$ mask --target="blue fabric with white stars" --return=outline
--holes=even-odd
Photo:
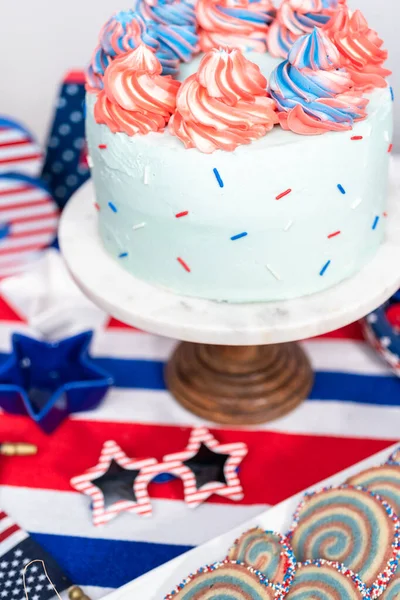
[[[86,161],[85,142],[85,108],[85,88],[84,83],[70,83],[67,78],[61,87],[53,123],[48,141],[47,152],[42,177],[48,186],[58,205],[62,209],[72,195],[90,176],[90,171]]]

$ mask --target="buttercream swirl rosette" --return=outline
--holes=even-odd
[[[106,68],[112,61],[116,57],[138,47],[140,44],[144,43],[155,51],[159,48],[159,44],[146,25],[142,17],[131,10],[117,12],[106,22],[101,31],[99,37],[99,43],[94,52],[89,66],[87,72],[87,81],[89,90],[98,90],[103,88],[103,79]]]
[[[269,90],[272,98],[276,101],[279,113],[279,121],[283,128],[299,134],[315,135],[330,131],[350,130],[356,122],[367,117],[365,109],[369,101],[354,91],[354,83],[350,74],[342,65],[338,49],[322,30],[315,28],[313,32],[298,39],[293,46],[287,60],[278,65],[271,75]]]
[[[377,494],[390,504],[398,515],[400,514],[400,466],[392,465],[386,465],[378,466],[369,468],[358,474],[349,478],[346,483],[353,486],[359,486],[364,488]]]
[[[306,495],[295,513],[293,526],[289,536],[296,559],[301,562],[310,560],[323,559],[342,563],[357,574],[367,587],[371,598],[377,598],[384,590],[397,568],[400,534],[398,518],[391,507],[377,495],[360,488],[344,485],[338,487],[324,489],[318,492]]]
[[[241,563],[233,561],[225,561],[208,566],[202,567],[194,574],[189,576],[170,593],[164,600],[211,600],[215,598],[226,600],[273,600],[281,597],[281,592],[272,584],[265,579],[261,574],[250,567]]]
[[[294,575],[296,566],[296,562],[292,551],[285,536],[272,531],[265,531],[258,526],[243,533],[235,542],[228,553],[227,559],[241,562],[252,567],[258,571],[272,583],[283,590],[287,590],[292,582]]]
[[[257,65],[247,60],[239,50],[221,50],[213,49],[204,56],[197,72],[185,80],[178,93],[176,111],[171,119],[169,127],[171,133],[179,138],[187,148],[195,148],[205,153],[211,153],[218,149],[229,151],[235,150],[238,146],[247,144],[264,136],[278,121],[275,110],[275,104],[266,91],[267,81]]]
[[[190,62],[198,50],[198,37],[195,10],[193,4],[185,0],[135,0],[134,11],[147,23],[154,34],[159,44],[156,54],[163,66],[163,74],[177,75],[180,62]]]
[[[276,13],[272,0],[198,0],[196,10],[199,27],[199,37],[201,50],[206,52],[215,47],[237,48],[246,51],[267,52],[267,38],[269,27],[273,21]]]
[[[276,18],[269,29],[268,36],[268,50],[272,56],[279,57],[286,59],[290,50],[297,39],[301,36],[312,32],[315,27],[321,27],[325,25],[335,13],[338,7],[344,0],[284,0],[277,12]]]
[[[370,598],[365,586],[356,574],[339,563],[320,560],[302,563],[298,565],[294,579],[286,598],[289,600],[303,600],[306,598],[322,600],[360,600]]]
[[[350,16],[347,6],[342,5],[333,19],[324,29],[334,42],[339,51],[343,63],[351,75],[357,90],[370,91],[375,88],[383,88],[387,86],[386,78],[392,72],[383,67],[389,53],[383,47],[383,40],[379,38],[377,32],[369,28],[367,21],[361,12],[357,10]]]
[[[117,58],[107,67],[104,77],[104,90],[98,94],[94,111],[96,123],[107,125],[113,133],[121,132],[131,136],[137,134],[162,131],[165,127],[176,106],[176,97],[180,83],[167,76],[161,76],[162,68],[160,63],[152,51],[142,44],[136,49]]]

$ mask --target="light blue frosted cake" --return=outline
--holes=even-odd
[[[352,16],[343,2],[304,0],[308,12],[295,11],[299,0],[284,0],[276,15],[269,0],[248,3],[248,8],[207,0],[199,0],[196,7],[183,0],[159,0],[156,4],[138,0],[133,11],[116,14],[104,27],[89,70],[87,101],[87,134],[101,238],[107,251],[131,275],[179,294],[231,302],[268,301],[302,296],[323,290],[355,274],[374,256],[384,237],[392,127],[392,95],[385,79],[388,73],[382,66],[387,56],[379,39],[357,10]],[[286,31],[288,9],[302,27],[303,31]],[[212,48],[212,44],[221,44],[226,35],[228,49]],[[267,53],[268,37],[271,41],[275,58]],[[292,43],[289,53],[280,40]]]

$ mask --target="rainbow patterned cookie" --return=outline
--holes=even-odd
[[[341,563],[358,574],[369,589],[372,598],[378,597],[384,590],[397,568],[397,557],[399,550],[399,521],[392,508],[378,496],[369,491],[347,485],[334,488],[328,488],[312,494],[307,494],[296,511],[292,528],[289,536],[297,561],[315,560],[320,558]]]
[[[397,515],[400,515],[400,466],[389,464],[370,468],[348,479],[346,483],[353,486],[359,486],[364,488],[379,495],[392,506]]]
[[[390,582],[386,589],[383,593],[380,598],[383,600],[400,600],[400,569],[398,569],[393,578]]]
[[[322,560],[309,562],[298,565],[294,580],[287,596],[287,600],[302,600],[306,599],[331,600],[335,599],[346,600],[361,600],[369,597],[366,587],[354,573],[339,563],[335,563]]]
[[[260,572],[272,583],[284,589],[288,588],[294,576],[296,566],[296,562],[292,550],[288,544],[287,539],[280,534],[270,531],[265,531],[258,526],[245,532],[237,539],[228,554],[228,559],[244,563],[252,567]]]
[[[222,600],[272,600],[282,597],[282,592],[264,578],[261,573],[242,563],[227,560],[213,565],[200,568],[198,572],[188,577],[180,584],[170,594],[166,596],[165,600],[208,600],[217,599]]]

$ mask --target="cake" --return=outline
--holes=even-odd
[[[344,0],[284,0],[276,11],[271,0],[196,0],[137,0],[131,10],[113,15],[103,28],[88,70],[86,123],[89,154],[98,211],[99,233],[106,251],[130,275],[177,294],[219,301],[246,302],[282,300],[317,293],[354,275],[373,258],[384,238],[388,190],[388,170],[391,147],[393,94],[387,82],[386,53],[381,40],[359,11],[350,12]]]

